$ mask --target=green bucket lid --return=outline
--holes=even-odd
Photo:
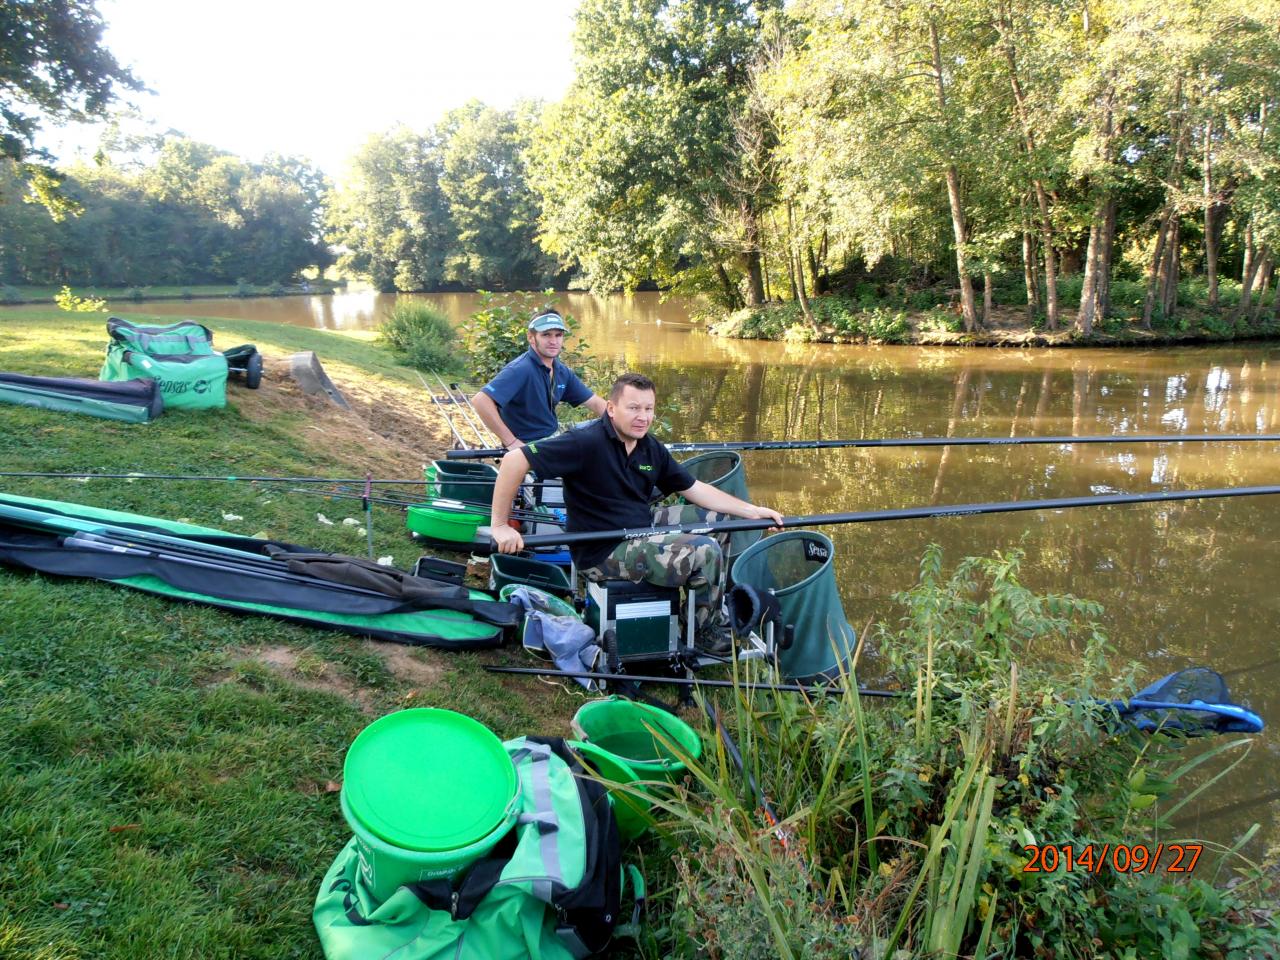
[[[441,709],[417,708],[394,712],[373,722],[358,735],[347,752],[344,767],[344,788],[352,815],[373,834],[396,847],[421,851],[444,851],[467,846],[486,837],[504,821],[516,792],[517,774],[501,741],[481,723],[463,714]]]

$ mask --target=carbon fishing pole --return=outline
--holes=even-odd
[[[413,506],[427,507],[443,512],[463,514],[475,513],[475,510],[460,509],[464,507],[482,508],[487,512],[492,502],[484,501],[476,501],[454,498],[423,500],[386,497],[369,497],[370,502],[401,508]],[[509,514],[511,519],[560,525],[562,521],[553,514],[543,514],[528,510],[513,508]],[[288,492],[307,494],[319,497],[338,499],[366,499],[363,495],[354,493],[298,489]]]
[[[850,691],[840,686],[823,684],[749,683],[731,680],[718,680],[683,677],[650,676],[588,671],[563,671],[555,669],[529,668],[485,665],[486,672],[592,680],[620,683],[653,683],[698,688],[732,688],[737,690],[839,696],[855,691],[859,697],[898,699],[915,696],[914,690],[891,691],[857,687]],[[1237,704],[1200,701],[1184,702],[1135,697],[1129,700],[1117,699],[1091,698],[1082,702],[1113,708],[1122,719],[1135,712],[1161,710],[1203,713],[1239,722],[1247,727],[1226,732],[1261,732],[1266,725],[1260,716]]]
[[[210,475],[166,474],[132,472],[127,473],[6,471],[0,471],[0,477],[23,478],[88,480],[93,479],[192,481],[272,483],[363,484],[367,482],[365,477],[339,477],[335,478],[317,477]],[[376,485],[416,485],[425,486],[429,483],[425,478],[411,479],[373,479],[367,481]],[[481,479],[450,478],[439,481],[453,485],[471,485],[492,487],[494,481]],[[532,481],[520,484],[525,487],[562,487],[558,481]]]
[[[568,532],[557,535],[532,535],[523,539],[526,546],[565,545],[612,540],[631,540],[672,533],[688,533],[699,534],[788,528],[899,520],[1005,513],[1153,502],[1165,502],[1280,494],[1280,485],[1186,491],[1173,491],[1004,502],[959,504],[936,507],[919,507],[884,510],[810,515],[784,519],[780,526],[771,520],[739,519],[706,523],[687,523],[585,532]]]
[[[1155,435],[982,437],[933,437],[865,439],[734,441],[695,443],[669,443],[665,445],[671,453],[730,451],[814,450],[848,448],[961,446],[992,446],[1151,443],[1280,441],[1280,434],[1226,435],[1214,434],[1180,435]],[[499,449],[448,450],[447,459],[475,459],[501,456],[507,451]]]

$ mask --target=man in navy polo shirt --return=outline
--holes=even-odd
[[[680,523],[712,522],[727,516],[783,522],[779,512],[752,504],[692,477],[671,455],[665,446],[647,433],[654,419],[655,395],[654,382],[639,373],[625,373],[613,384],[604,416],[585,427],[514,449],[504,456],[495,486],[491,510],[491,535],[500,553],[515,553],[523,549],[523,537],[508,524],[510,506],[522,480],[531,468],[543,479],[562,476],[567,514],[566,532],[598,531]],[[576,565],[590,579],[625,579],[670,587],[696,582],[697,645],[720,654],[730,649],[728,619],[722,605],[727,571],[723,551],[729,536],[713,537],[689,534],[663,534],[641,539],[574,544],[572,551]],[[665,494],[678,494],[693,505],[667,508],[651,514],[648,496],[654,488]]]
[[[528,351],[509,363],[470,400],[482,420],[508,449],[556,433],[560,426],[554,409],[560,401],[575,406],[584,404],[596,415],[604,414],[606,402],[587,388],[570,368],[558,359],[564,344],[567,328],[561,316],[554,310],[536,312],[527,327]]]

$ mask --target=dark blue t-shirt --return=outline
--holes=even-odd
[[[550,372],[535,351],[531,348],[512,361],[482,388],[498,405],[501,417],[516,437],[525,442],[550,436],[560,427],[555,412],[555,405],[563,401],[577,407],[594,395],[567,365],[557,359],[553,361],[553,368]]]
[[[696,482],[661,443],[648,434],[638,441],[630,456],[606,414],[582,428],[524,446],[522,450],[534,472],[542,479],[563,477],[567,513],[566,532],[576,532],[648,527],[653,525],[648,496],[655,487],[665,495],[687,490]],[[573,545],[572,554],[579,568],[593,567],[607,556],[620,541],[616,540]]]

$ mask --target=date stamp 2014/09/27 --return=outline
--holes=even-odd
[[[1202,852],[1203,845],[1198,843],[1118,844],[1107,843],[1078,846],[1042,844],[1024,845],[1023,850],[1030,858],[1022,870],[1027,873],[1039,872],[1053,873],[1062,868],[1069,872],[1079,871],[1097,874],[1108,870],[1119,873],[1140,872],[1156,873],[1162,867],[1167,873],[1188,873],[1193,870]]]

